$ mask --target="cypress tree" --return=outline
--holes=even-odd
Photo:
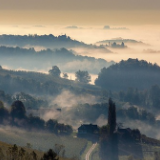
[[[118,160],[118,136],[116,130],[116,108],[115,103],[111,100],[113,99],[109,99],[108,115],[108,122],[109,130],[108,134],[109,133],[108,137],[109,141],[108,139],[109,146],[108,149],[110,149],[106,152],[108,152],[108,158],[106,159],[111,160]]]

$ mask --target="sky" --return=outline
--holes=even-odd
[[[94,25],[98,25],[107,23],[114,25],[119,25],[123,24],[127,25],[130,24],[134,25],[141,24],[160,24],[160,21],[157,19],[160,19],[160,1],[158,0],[99,0],[0,0],[0,24],[69,24]]]

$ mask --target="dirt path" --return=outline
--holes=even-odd
[[[85,160],[90,160],[90,156],[93,150],[96,148],[97,144],[96,142],[95,144],[93,144],[87,153],[85,157]]]

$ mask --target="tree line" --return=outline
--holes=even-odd
[[[33,116],[31,113],[28,117],[26,114],[26,110],[24,105],[21,101],[17,100],[13,102],[9,110],[6,109],[2,101],[0,101],[0,124],[5,125],[15,126],[16,127],[26,129],[31,131],[34,130],[39,130],[53,133],[59,135],[68,135],[72,134],[73,130],[71,126],[66,124],[58,123],[57,120],[51,119],[47,120],[49,121],[44,121],[44,120],[37,116]]]

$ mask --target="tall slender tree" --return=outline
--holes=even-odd
[[[109,101],[108,114],[108,118],[109,132],[110,135],[113,135],[114,131],[115,133],[116,127],[116,108],[115,104],[110,97]]]
[[[116,130],[116,108],[115,103],[111,100],[113,99],[109,99],[108,115],[108,125],[109,129],[108,133],[109,133],[108,137],[108,141],[109,145],[108,149],[107,153],[108,151],[108,160],[118,160],[118,136]]]

